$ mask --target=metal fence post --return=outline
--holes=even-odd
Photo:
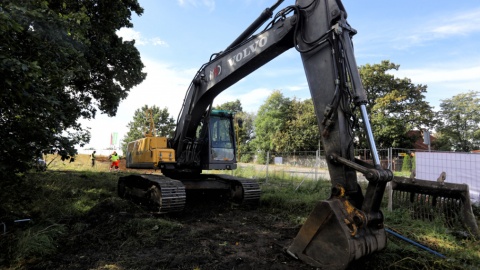
[[[271,152],[267,151],[266,166],[266,183],[268,180],[268,176],[269,160],[270,153]]]
[[[393,198],[393,191],[391,186],[391,182],[388,182],[387,184],[388,200],[388,205],[387,207],[388,211],[392,212]],[[392,170],[393,158],[393,151],[391,147],[389,148],[388,149],[388,164],[387,168],[391,170]]]
[[[387,207],[390,212],[392,211],[393,197],[393,192],[391,184],[391,182],[388,182],[386,187],[388,195],[388,205]],[[393,171],[392,167],[393,161],[393,151],[392,147],[389,147],[387,153],[387,163],[388,161],[387,169],[391,170]]]
[[[392,147],[388,148],[388,164],[387,169],[388,169],[392,170],[393,156],[392,152],[392,148],[390,148]]]

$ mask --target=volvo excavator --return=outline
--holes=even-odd
[[[386,184],[394,178],[392,172],[381,167],[366,109],[367,98],[361,82],[354,55],[352,36],[357,33],[347,22],[347,12],[340,0],[298,0],[293,4],[282,9],[273,16],[273,12],[284,0],[279,0],[271,7],[264,10],[258,18],[223,51],[215,54],[197,72],[188,89],[178,118],[174,137],[170,139],[160,138],[156,141],[139,141],[128,149],[127,160],[133,168],[138,165],[135,157],[147,153],[154,161],[142,166],[158,168],[163,175],[133,175],[119,178],[118,191],[120,196],[141,199],[155,203],[159,212],[181,211],[185,202],[185,190],[206,189],[224,190],[235,200],[244,203],[257,203],[261,193],[259,186],[254,180],[236,177],[224,174],[203,174],[203,170],[232,170],[236,168],[235,134],[232,123],[233,115],[229,112],[212,110],[212,103],[217,95],[271,60],[292,48],[300,54],[312,99],[325,152],[332,186],[330,198],[318,203],[287,250],[288,254],[313,266],[323,269],[345,269],[354,261],[364,256],[385,248],[387,239],[384,227],[384,218],[380,208]],[[362,122],[372,155],[373,163],[366,163],[354,158],[354,122]],[[357,172],[363,173],[368,181],[367,189],[363,192],[357,181]],[[266,23],[264,31],[255,32]],[[356,119],[357,109],[362,119]]]

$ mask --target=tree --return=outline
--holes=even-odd
[[[400,79],[389,73],[390,70],[399,70],[399,65],[387,61],[383,61],[379,64],[372,65],[368,64],[360,67],[360,74],[363,85],[366,91],[368,100],[367,109],[371,122],[373,132],[378,146],[381,147],[392,147],[411,148],[413,143],[412,139],[407,136],[408,131],[415,129],[433,128],[437,125],[436,115],[429,103],[425,101],[426,85],[414,85],[409,78]],[[360,124],[358,135],[359,135],[359,147],[366,148],[367,144],[364,134],[363,128]]]
[[[254,123],[256,115],[253,113],[243,112],[239,112],[235,114],[236,127],[237,147],[238,159],[242,162],[248,162],[252,161],[254,156],[251,154],[255,150],[250,142],[255,138]],[[241,122],[241,124],[238,123]]]
[[[450,138],[443,134],[437,130],[437,132],[433,135],[435,136],[435,140],[431,142],[431,147],[436,150],[441,151],[451,151],[452,149]]]
[[[5,0],[0,3],[0,34],[2,41],[0,48],[0,123],[0,171],[13,173],[27,170],[33,159],[39,156],[42,151],[57,151],[64,157],[75,153],[74,145],[87,143],[90,138],[89,132],[80,126],[77,120],[81,117],[88,119],[94,118],[97,110],[110,116],[114,116],[120,101],[126,98],[131,88],[144,80],[146,74],[142,72],[143,67],[138,50],[134,47],[134,42],[124,41],[116,35],[116,31],[123,27],[132,27],[131,12],[142,14],[143,10],[135,0],[124,1],[120,0],[105,1],[93,0],[78,1],[70,0],[55,0],[45,1],[23,0],[15,1]]]
[[[449,99],[442,100],[440,107],[440,116],[442,120],[442,123],[438,129],[440,135],[440,143],[442,141],[444,150],[451,150],[467,152],[473,150],[480,149],[480,98],[479,96],[480,92],[470,91],[469,92],[456,95]]]
[[[281,136],[275,136],[274,142],[280,150],[289,152],[296,151],[317,151],[320,138],[317,120],[315,113],[312,99],[308,99],[301,101],[294,99],[291,103],[291,109],[288,111],[292,114],[287,119],[286,129],[280,132]]]
[[[243,111],[241,103],[239,99],[234,100],[236,101],[229,101],[215,107],[213,108],[215,109],[222,110],[226,110],[231,111],[237,113],[237,112],[241,112]]]
[[[128,143],[145,137],[149,129],[151,123],[150,114],[151,113],[154,126],[154,130],[152,132],[155,136],[171,138],[173,137],[175,130],[175,120],[170,115],[167,108],[161,109],[153,104],[152,108],[145,104],[142,108],[138,109],[134,112],[133,120],[127,124],[129,130],[123,139],[122,147],[123,153],[126,153]]]
[[[312,99],[301,100],[285,98],[281,92],[276,89],[260,108],[255,121],[255,138],[252,143],[257,150],[266,151],[288,152],[299,151],[313,151],[317,150],[320,137],[319,130]]]
[[[284,97],[282,93],[278,90],[275,90],[260,107],[254,122],[255,130],[255,138],[252,143],[255,149],[263,151],[280,151],[284,150],[284,144],[280,144],[277,139],[284,133],[287,128],[288,121],[292,115],[291,111],[292,107],[291,105],[292,101],[288,98]]]

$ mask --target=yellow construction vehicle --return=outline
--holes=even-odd
[[[159,162],[175,162],[175,154],[174,150],[167,147],[167,137],[157,137],[155,133],[155,127],[152,110],[150,109],[145,112],[146,119],[149,125],[145,133],[145,137],[134,141],[127,144],[126,159],[126,168],[151,169],[158,169]]]

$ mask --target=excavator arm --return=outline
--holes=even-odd
[[[331,197],[327,200],[320,202],[305,223],[289,248],[288,253],[314,266],[326,269],[342,269],[347,267],[350,262],[363,256],[384,248],[386,244],[386,238],[380,206],[386,184],[393,176],[391,171],[381,169],[366,109],[367,97],[362,86],[355,59],[351,38],[357,32],[346,22],[347,14],[341,0],[297,0],[295,5],[289,6],[278,12],[264,30],[253,36],[253,32],[271,16],[272,12],[282,1],[278,1],[275,5],[264,11],[261,16],[224,51],[213,55],[208,63],[204,64],[197,73],[189,87],[178,119],[175,137],[169,142],[176,154],[176,161],[179,166],[174,168],[194,166],[195,161],[191,159],[199,155],[194,151],[204,151],[206,147],[196,147],[199,124],[207,119],[216,96],[229,87],[289,49],[294,48],[301,56],[327,158],[332,187]],[[354,158],[354,140],[353,127],[356,120],[355,110],[359,110],[373,156],[373,164],[368,164]],[[369,181],[365,196],[357,182],[357,172],[362,172]]]
[[[210,61],[202,66],[195,76],[187,91],[183,106],[178,118],[176,132],[171,144],[176,153],[177,160],[181,163],[192,163],[186,158],[196,156],[183,154],[190,148],[188,144],[193,144],[198,125],[211,106],[215,97],[229,87],[289,49],[294,48],[300,53],[319,125],[326,153],[330,159],[329,166],[332,181],[344,187],[347,195],[356,194],[360,196],[356,179],[356,171],[367,172],[368,178],[377,177],[382,183],[391,180],[392,174],[381,169],[365,106],[367,102],[366,94],[362,86],[355,59],[351,38],[356,32],[346,21],[347,14],[341,0],[298,0],[295,5],[287,7],[277,13],[266,29],[258,34],[249,36],[282,1],[269,8],[241,35],[224,51],[214,55]],[[373,155],[373,166],[361,165],[355,162],[353,151],[353,114],[352,107],[359,108]],[[352,202],[360,208],[364,200],[356,199]],[[366,208],[376,207],[378,203],[369,202]],[[370,197],[381,196],[373,191]]]
[[[246,37],[248,33],[256,29],[252,26],[257,26],[263,23],[271,11],[282,1],[278,1],[272,8],[268,9],[249,28],[254,28],[246,31],[224,51],[214,55],[210,61],[202,66],[195,76],[187,91],[182,108],[177,121],[177,126],[175,135],[171,143],[171,147],[176,150],[177,160],[181,163],[191,163],[191,160],[185,160],[186,156],[195,156],[184,154],[186,150],[191,148],[189,145],[193,144],[197,127],[204,115],[210,108],[215,97],[226,89],[271,60],[287,50],[293,47],[293,32],[296,16],[289,18],[282,18],[276,21],[271,27],[259,34],[254,36]]]
[[[287,7],[277,13],[266,29],[258,34],[252,36],[248,29],[224,51],[217,54],[198,71],[187,92],[177,126],[173,147],[176,151],[178,161],[188,163],[185,157],[194,155],[182,155],[187,149],[191,149],[197,126],[217,95],[238,81],[287,50],[294,48],[300,53],[314,106],[324,147],[328,158],[328,165],[332,186],[331,198],[319,203],[306,222],[289,248],[288,253],[315,266],[330,269],[343,269],[352,261],[377,250],[383,249],[387,245],[380,206],[386,183],[394,178],[392,172],[381,169],[366,109],[367,97],[362,86],[355,59],[351,38],[357,32],[346,22],[347,14],[340,0],[297,0],[295,5]],[[354,158],[354,140],[353,127],[355,118],[354,109],[359,109],[373,156],[373,164],[366,164]],[[357,181],[357,171],[363,173],[370,182],[364,195]],[[282,1],[278,1],[273,7],[262,14],[263,18]],[[249,29],[256,29],[262,21],[257,20]]]

